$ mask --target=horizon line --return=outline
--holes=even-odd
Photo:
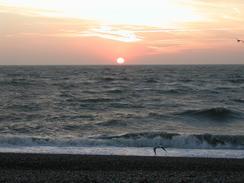
[[[218,63],[208,64],[210,63],[204,64],[198,63],[196,64],[125,64],[121,65],[115,64],[34,64],[36,65],[28,64],[9,64],[11,65],[4,64],[0,64],[0,67],[5,66],[115,66],[119,67],[128,66],[185,66],[189,65],[187,66],[207,65],[244,65],[244,63],[230,63],[232,64],[224,63]]]

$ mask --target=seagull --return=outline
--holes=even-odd
[[[156,151],[159,147],[160,148],[166,152],[167,152],[166,148],[162,146],[158,145],[160,146],[155,146],[153,149],[155,155],[156,155]]]
[[[241,43],[239,42],[244,43],[244,40],[238,39],[236,39],[238,43]]]

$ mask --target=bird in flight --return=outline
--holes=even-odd
[[[155,146],[153,149],[155,156],[156,154],[156,150],[159,148],[165,151],[166,152],[167,152],[166,148],[162,146]]]
[[[236,39],[238,43],[244,43],[244,40],[238,39]]]

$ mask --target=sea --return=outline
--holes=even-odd
[[[244,65],[160,65],[126,66],[0,66],[0,152],[37,153],[87,154],[110,155],[156,156],[152,148],[159,145],[166,148],[167,152],[157,148],[157,156],[198,157],[231,158],[244,158]]]

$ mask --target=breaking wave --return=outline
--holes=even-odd
[[[158,145],[162,145],[166,147],[174,148],[191,149],[244,149],[244,136],[238,135],[223,135],[201,134],[180,134],[176,133],[154,132],[146,132],[144,133],[131,133],[115,136],[105,136],[85,138],[57,138],[59,139],[51,138],[28,137],[12,136],[2,136],[0,139],[0,146],[47,146],[70,147],[97,146],[102,146],[125,147],[152,147]]]

